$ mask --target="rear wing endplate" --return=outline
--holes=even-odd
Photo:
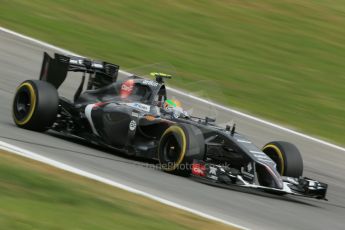
[[[52,84],[58,89],[65,80],[67,75],[68,71],[86,73],[90,74],[88,85],[87,89],[96,89],[109,84],[116,81],[118,76],[119,66],[114,64],[102,61],[97,61],[89,59],[82,57],[72,56],[55,53],[53,58],[48,55],[45,51],[44,55],[40,75],[40,80],[46,81]]]

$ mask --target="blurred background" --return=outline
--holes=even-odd
[[[285,125],[291,126],[298,130],[340,143],[345,144],[345,75],[345,38],[345,6],[341,0],[307,1],[286,0],[278,1],[221,0],[213,1],[201,0],[189,1],[179,0],[169,1],[157,0],[153,1],[145,0],[137,1],[131,0],[67,1],[56,1],[36,0],[30,1],[2,0],[0,6],[0,25],[90,57],[104,59],[118,64],[125,69],[131,69],[143,65],[161,62],[169,63],[176,68],[177,76],[170,84],[188,91],[199,91],[201,85],[203,90],[207,91],[207,97],[219,102]]]
[[[79,0],[0,0],[0,26],[75,52],[82,55],[118,64],[124,70],[146,76],[152,71],[163,71],[174,76],[167,84],[192,94],[271,121],[343,146],[345,142],[345,5],[343,0],[264,0],[260,1],[244,0],[99,0],[95,1]],[[145,229],[227,229],[227,226],[152,201],[145,198],[64,172],[54,168],[0,151],[0,229],[134,229],[138,227]],[[1,86],[3,100],[0,133],[5,141],[24,144],[26,148],[45,152],[59,159],[65,155],[74,158],[73,164],[89,159],[89,168],[103,170],[103,164],[107,166],[109,178],[116,178],[119,174],[143,187],[150,185],[150,179],[160,185],[150,190],[186,198],[186,204],[196,203],[208,208],[219,208],[221,213],[241,219],[251,214],[250,221],[264,226],[293,228],[329,226],[343,228],[344,194],[343,161],[343,152],[328,147],[306,142],[297,136],[287,138],[299,145],[304,154],[306,173],[330,184],[329,195],[331,202],[326,204],[319,202],[305,205],[304,201],[295,203],[237,193],[191,183],[184,178],[176,177],[132,164],[133,159],[76,144],[50,136],[12,128],[10,109],[10,104],[15,86],[9,88],[24,76],[20,76],[9,82],[3,77]],[[259,135],[262,130],[259,124],[249,125],[243,129],[254,137],[253,141],[261,143],[271,136],[282,138],[288,137],[277,130]],[[199,111],[197,115],[217,117],[218,111],[212,106],[199,104],[197,109],[191,100],[182,100],[188,112]],[[28,44],[14,41],[15,51],[7,51],[5,45],[1,46],[2,62],[8,66],[14,61],[5,58],[16,56],[15,52]],[[28,60],[28,53],[15,60],[28,61],[30,67],[18,65],[22,75],[40,70],[31,63],[40,63],[41,59]],[[71,88],[79,83],[79,79],[68,78],[63,87],[73,96]],[[7,79],[17,75],[16,65],[2,73],[10,73]],[[233,121],[223,113],[220,122],[224,125]],[[207,200],[217,201],[218,207],[212,207]],[[43,50],[36,48],[40,56]],[[39,76],[25,76],[35,79]],[[11,39],[4,35],[1,39]],[[199,198],[195,194],[204,194]]]

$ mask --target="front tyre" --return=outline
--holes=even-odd
[[[275,141],[267,144],[263,147],[262,151],[272,159],[277,165],[277,171],[283,176],[285,176],[297,178],[303,175],[303,162],[301,154],[295,145],[288,142],[280,141]]]
[[[37,80],[27,80],[20,84],[16,91],[13,103],[12,109],[13,119],[15,124],[19,127],[35,131],[44,131],[51,127],[55,120],[58,112],[59,100],[58,94],[56,88],[48,82]]]
[[[161,137],[158,148],[158,157],[162,170],[166,172],[174,173],[179,175],[186,176],[190,175],[191,170],[190,165],[194,159],[203,159],[205,150],[204,138],[201,130],[194,126],[186,124],[180,124],[178,125],[173,125],[166,129]]]

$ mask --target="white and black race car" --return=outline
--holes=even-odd
[[[171,76],[160,73],[153,73],[155,80],[150,80],[134,75],[122,80],[117,79],[119,66],[106,62],[90,60],[86,58],[56,54],[54,58],[45,53],[39,80],[26,80],[17,87],[13,103],[13,119],[16,125],[22,128],[42,132],[49,129],[70,137],[77,137],[88,142],[135,156],[158,160],[162,170],[168,172],[191,177],[202,182],[225,187],[261,190],[279,194],[291,194],[321,199],[325,199],[327,188],[326,184],[308,178],[302,177],[303,165],[301,154],[293,144],[281,141],[277,141],[266,144],[262,149],[258,148],[249,140],[235,130],[235,125],[223,127],[217,126],[214,119],[194,117],[183,111],[176,101],[168,100],[164,80]],[[59,96],[58,89],[65,80],[68,72],[82,72],[81,84],[76,90],[73,101]]]

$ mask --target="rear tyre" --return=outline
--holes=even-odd
[[[158,148],[158,157],[161,167],[163,171],[172,173],[184,176],[189,176],[191,172],[191,164],[195,158],[196,159],[200,160],[204,158],[205,148],[204,138],[201,130],[194,126],[186,124],[180,124],[178,125],[172,125],[165,131],[161,137]]]
[[[280,141],[274,141],[276,142],[271,142],[265,145],[262,150],[267,155],[277,164],[277,171],[283,176],[298,178],[298,177],[302,176],[303,172],[303,162],[301,154],[295,145],[288,142]]]
[[[20,84],[16,91],[13,103],[12,111],[14,123],[19,127],[35,131],[44,131],[51,127],[55,120],[58,112],[59,100],[58,94],[56,88],[48,82],[37,80],[27,80]]]

